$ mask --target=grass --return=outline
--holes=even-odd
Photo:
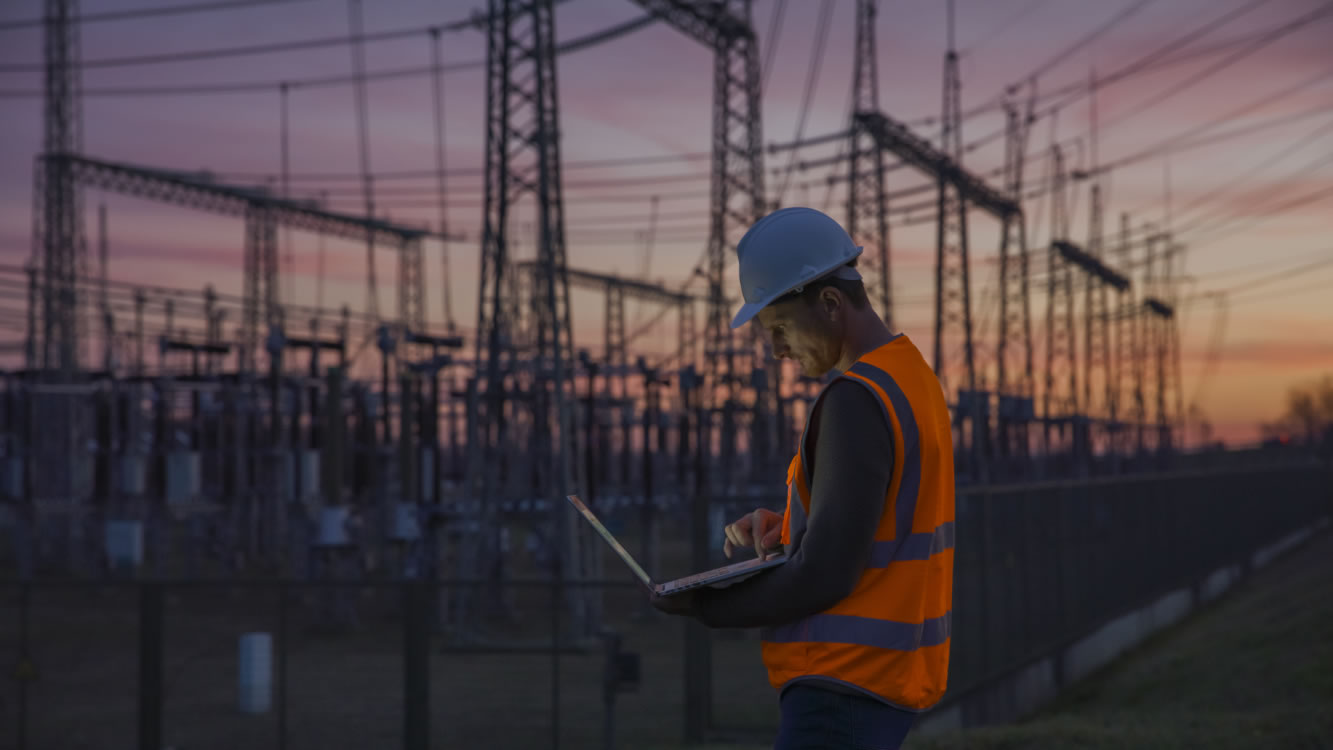
[[[1014,725],[909,736],[905,750],[1097,750],[1276,749],[1289,750],[1333,748],[1333,533],[1326,532],[1247,579],[1216,602],[1156,636],[1122,660],[1074,688],[1037,715]],[[711,744],[691,750],[768,750],[772,744]],[[674,750],[683,746],[663,744],[645,750]]]
[[[915,737],[908,746],[913,750],[1021,750],[1041,748],[1117,749],[1122,748],[1333,748],[1333,534],[1326,532],[1257,573],[1216,602],[1176,626],[1157,635],[1125,659],[1078,686],[1028,721],[1009,726],[952,732],[930,737]]]

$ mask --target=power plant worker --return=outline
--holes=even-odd
[[[951,431],[945,396],[936,375],[907,336],[891,332],[870,305],[855,261],[862,251],[836,221],[817,210],[795,207],[775,211],[752,226],[738,245],[740,281],[745,302],[731,323],[734,329],[756,318],[771,338],[775,356],[796,360],[807,377],[838,373],[812,403],[798,450],[788,467],[786,509],[782,514],[761,508],[726,526],[725,554],[753,547],[758,555],[787,554],[788,562],[724,589],[702,588],[671,597],[652,596],[661,611],[695,617],[710,627],[761,628],[762,656],[771,683],[780,693],[781,724],[774,750],[898,748],[918,715],[935,705],[945,691],[950,647],[955,504]]]

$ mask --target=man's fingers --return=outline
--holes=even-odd
[[[733,550],[733,545],[731,540],[727,539],[724,543],[724,553],[729,560],[732,556]]]
[[[756,555],[761,558],[764,556],[764,537],[761,533],[763,529],[763,520],[762,509],[757,509],[753,512],[751,528],[754,530],[753,539]]]

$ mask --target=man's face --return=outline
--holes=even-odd
[[[768,305],[759,312],[756,318],[770,336],[775,357],[797,361],[805,377],[820,377],[835,367],[841,355],[840,339],[835,326],[826,313],[827,301],[823,299],[825,294],[837,294],[828,288],[821,290],[821,299],[812,304],[799,297]]]

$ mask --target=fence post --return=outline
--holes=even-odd
[[[31,658],[30,629],[31,583],[24,580],[20,585],[20,601],[19,605],[20,627],[20,662],[18,692],[17,725],[17,750],[27,750],[28,684],[34,675]]]
[[[428,582],[414,580],[404,584],[405,605],[404,610],[404,699],[405,713],[404,750],[426,750],[429,745],[429,642],[430,624],[428,616]]]
[[[162,708],[162,677],[163,621],[164,614],[162,584],[145,582],[140,585],[139,640],[139,750],[161,750]]]
[[[277,740],[278,750],[286,750],[288,745],[287,712],[287,658],[289,646],[288,626],[289,584],[285,579],[278,585],[278,626],[276,650],[276,680]]]

